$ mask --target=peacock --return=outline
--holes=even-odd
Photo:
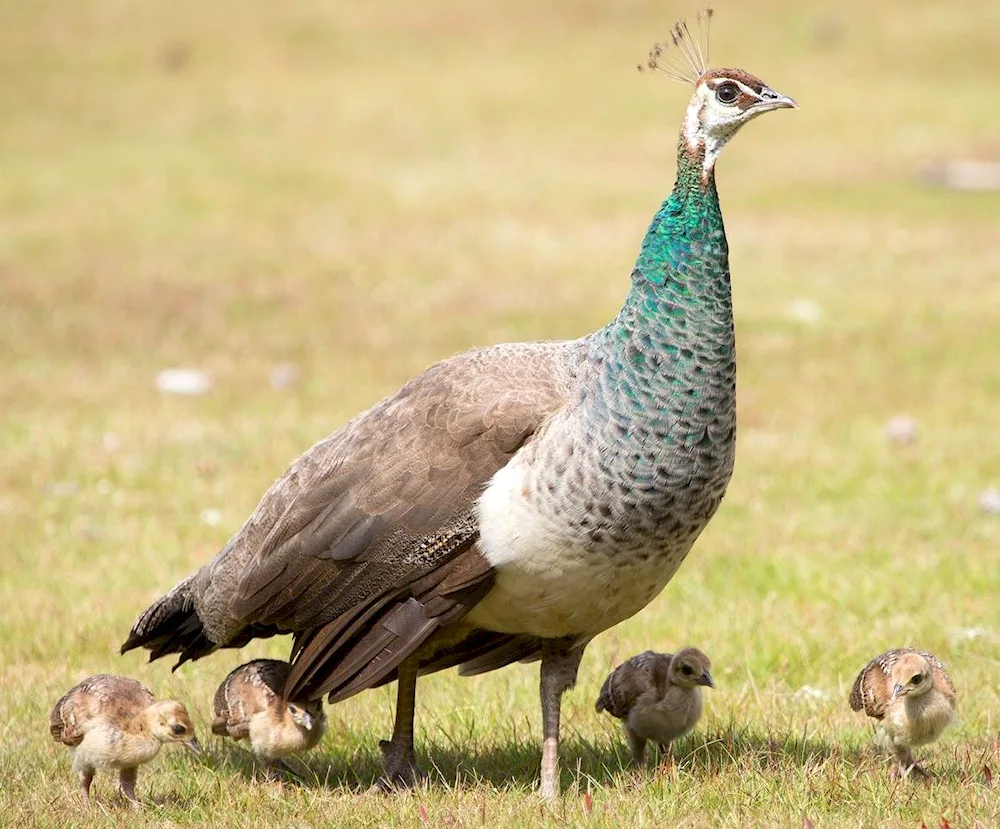
[[[340,701],[363,690],[397,681],[397,706],[392,738],[381,743],[385,762],[380,786],[411,787],[421,776],[412,745],[417,676],[456,666],[465,676],[494,670],[517,661],[539,660],[542,731],[541,796],[559,794],[558,745],[562,693],[574,685],[583,651],[591,638],[639,612],[664,588],[718,508],[731,477],[735,454],[736,356],[727,244],[714,171],[720,151],[743,125],[762,114],[797,104],[740,69],[708,69],[701,45],[682,21],[651,51],[648,66],[695,87],[678,136],[676,185],[651,220],[631,275],[631,287],[617,316],[601,329],[576,340],[502,344],[470,351],[439,362],[308,450],[271,486],[247,521],[214,558],[139,615],[121,652],[145,646],[152,660],[176,652],[181,663],[274,634],[294,633],[285,699]]]

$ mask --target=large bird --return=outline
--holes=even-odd
[[[744,70],[705,68],[700,49],[683,24],[677,24],[670,43],[655,46],[648,64],[694,85],[679,137],[676,186],[652,219],[632,272],[630,290],[618,315],[601,330],[573,341],[504,344],[461,354],[438,363],[307,451],[265,494],[251,517],[215,557],[140,615],[122,649],[148,647],[152,659],[178,652],[181,662],[277,633],[294,633],[292,668],[283,693],[288,700],[341,699],[392,680],[399,682],[393,738],[384,744],[383,786],[411,786],[420,775],[412,753],[416,677],[456,665],[464,675],[489,671],[517,661],[541,659],[542,752],[541,795],[558,795],[558,741],[561,695],[574,684],[583,649],[593,637],[643,609],[667,584],[723,499],[734,466],[736,356],[727,244],[716,186],[715,165],[723,146],[751,119],[796,104]],[[667,59],[678,52],[689,59],[690,71],[680,72]]]

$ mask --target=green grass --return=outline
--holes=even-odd
[[[375,742],[391,730],[392,689],[366,693],[331,709],[330,735],[298,765],[308,785],[278,793],[252,784],[246,755],[206,735],[213,690],[231,667],[253,656],[288,652],[280,640],[217,655],[171,674],[168,665],[116,654],[137,611],[214,553],[294,456],[440,356],[492,341],[579,336],[614,315],[647,220],[672,185],[674,140],[688,93],[633,67],[685,8],[654,3],[493,2],[170,2],[0,0],[0,519],[4,544],[0,590],[0,824],[21,826],[229,826],[803,826],[996,826],[1000,802],[983,769],[999,772],[1000,520],[977,509],[978,492],[1000,484],[997,196],[926,189],[918,177],[923,164],[956,155],[997,156],[998,5],[981,0],[949,13],[942,4],[844,2],[819,12],[788,1],[719,8],[712,54],[759,74],[803,107],[754,122],[725,152],[718,171],[730,241],[740,353],[739,459],[728,498],[677,577],[646,611],[593,641],[564,708],[563,801],[553,808],[539,803],[537,667],[520,666],[466,681],[449,672],[420,682],[417,749],[432,781],[413,796],[365,795],[378,770]],[[141,816],[125,813],[107,777],[98,777],[96,814],[84,815],[66,751],[47,736],[48,709],[80,677],[103,671],[124,672],[190,704],[209,753],[202,761],[169,749],[140,773]],[[904,642],[933,649],[949,664],[960,695],[961,722],[925,754],[939,778],[931,785],[890,783],[867,726],[845,703],[854,673],[870,655]],[[671,769],[634,771],[613,722],[592,712],[606,670],[636,650],[697,644],[712,656],[718,687]],[[214,391],[192,400],[162,397],[152,384],[157,370],[191,364],[213,372]],[[902,448],[886,441],[883,424],[900,412],[919,420],[919,442]],[[284,360],[299,364],[303,380],[290,391],[271,390],[267,373]],[[810,326],[788,313],[795,300],[816,302],[823,314]],[[203,509],[220,510],[218,527],[199,520]]]

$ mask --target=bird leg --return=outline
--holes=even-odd
[[[85,809],[90,807],[90,799],[89,794],[94,776],[94,769],[79,769],[79,775],[82,791],[82,795]]]
[[[375,786],[384,791],[390,791],[402,788],[413,788],[424,775],[415,760],[413,741],[413,728],[415,705],[415,691],[418,668],[418,661],[408,660],[400,664],[398,671],[397,700],[393,735],[390,741],[381,740],[379,745],[385,760],[385,770]]]
[[[659,743],[659,765],[663,768],[669,768],[673,762],[673,742],[668,740],[668,741]]]
[[[119,773],[119,782],[121,791],[126,798],[135,807],[140,806],[135,793],[135,786],[137,779],[137,767],[130,768],[122,768]]]
[[[895,753],[898,761],[898,766],[890,772],[890,776],[894,779],[900,779],[905,778],[912,774],[915,776],[923,778],[930,778],[932,775],[916,762],[910,750],[897,748]]]
[[[269,760],[264,764],[263,777],[266,783],[284,784],[286,781],[284,775],[292,773],[291,768],[285,763],[279,759]]]
[[[625,729],[634,762],[638,765],[642,765],[645,761],[646,749],[646,738],[641,736],[626,725]]]
[[[540,790],[541,798],[552,799],[558,797],[560,791],[558,757],[561,699],[563,693],[575,685],[578,668],[583,654],[584,646],[572,647],[572,639],[549,640],[543,644],[540,673],[540,689],[543,735]]]

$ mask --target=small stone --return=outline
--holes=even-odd
[[[793,696],[797,698],[812,701],[824,701],[830,699],[831,695],[828,691],[808,685],[805,685],[795,691]]]
[[[219,526],[222,522],[222,515],[221,511],[215,508],[206,508],[201,511],[200,516],[201,521],[208,526],[213,527]]]
[[[978,627],[962,627],[951,630],[952,639],[958,641],[973,641],[984,637],[989,634],[989,629]]]
[[[297,364],[289,362],[276,364],[271,370],[269,374],[269,382],[272,389],[279,390],[288,389],[296,384],[300,378],[301,373]]]
[[[916,442],[918,437],[918,426],[916,420],[906,414],[894,416],[886,425],[885,430],[886,437],[890,440],[896,443],[908,445]]]
[[[996,488],[989,488],[980,494],[979,501],[980,508],[985,512],[992,515],[1000,515],[1000,491]]]
[[[922,175],[926,184],[952,190],[967,191],[1000,191],[1000,162],[980,159],[956,158],[939,162],[924,168]]]
[[[156,378],[156,387],[163,393],[187,396],[201,395],[209,391],[212,385],[211,376],[206,372],[199,369],[187,368],[171,368],[160,371]]]
[[[819,304],[809,299],[799,298],[790,302],[787,307],[787,313],[791,318],[803,323],[810,324],[815,324],[823,317],[823,310]]]

